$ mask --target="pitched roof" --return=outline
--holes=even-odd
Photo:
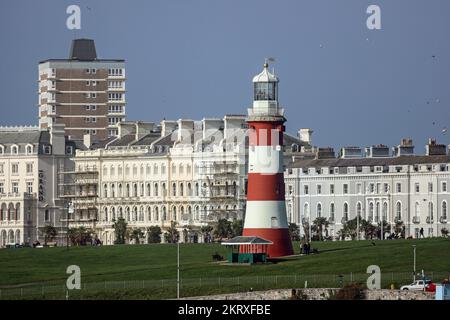
[[[259,237],[253,236],[238,236],[229,240],[222,242],[222,245],[237,245],[256,244],[265,244],[269,245],[274,243],[270,241]]]
[[[289,168],[309,168],[316,167],[314,168],[329,167],[345,167],[368,166],[410,165],[419,164],[449,163],[450,163],[450,155],[438,155],[434,156],[420,155],[416,156],[401,156],[395,157],[373,158],[354,158],[348,159],[344,158],[322,159],[297,159],[286,166]]]

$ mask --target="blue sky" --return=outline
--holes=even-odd
[[[280,79],[280,101],[286,111],[288,132],[295,133],[301,126],[314,129],[313,143],[320,146],[367,145],[378,144],[397,145],[402,137],[413,137],[417,153],[422,153],[428,136],[450,144],[449,133],[443,134],[441,129],[450,128],[450,28],[448,20],[450,0],[404,0],[388,1],[341,0],[276,1],[254,0],[160,0],[156,1],[120,0],[63,1],[59,0],[2,0],[0,4],[1,70],[0,125],[38,124],[37,65],[40,60],[67,57],[71,40],[75,37],[95,38],[98,56],[102,58],[125,58],[127,68],[127,115],[130,120],[158,121],[162,119],[220,117],[228,113],[245,113],[252,102],[252,77],[260,72],[265,57],[276,57],[275,70]],[[82,30],[75,32],[66,29],[66,6],[77,3],[82,9]],[[366,9],[372,3],[381,7],[382,30],[368,30],[366,26]]]

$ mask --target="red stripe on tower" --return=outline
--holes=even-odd
[[[285,190],[283,174],[283,133],[285,128],[283,124],[286,120],[283,114],[283,109],[278,106],[278,78],[267,70],[269,65],[265,62],[263,71],[253,78],[254,88],[254,98],[253,107],[248,111],[249,141],[249,162],[248,185],[246,213],[243,234],[245,236],[257,236],[272,241],[273,245],[268,246],[268,254],[270,258],[291,255],[293,251],[288,226],[285,201]]]

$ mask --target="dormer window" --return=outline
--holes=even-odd
[[[43,147],[43,153],[46,154],[51,154],[51,146],[49,146],[47,145]]]
[[[1,146],[0,144],[0,155],[3,155],[4,153],[4,146]]]
[[[11,150],[11,154],[18,154],[18,150],[19,150],[18,146],[12,146]]]
[[[32,154],[33,152],[33,146],[29,145],[26,147],[26,153],[28,154]]]

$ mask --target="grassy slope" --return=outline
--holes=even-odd
[[[250,275],[334,274],[343,273],[365,273],[367,266],[374,264],[380,266],[382,272],[412,272],[412,245],[417,244],[417,270],[450,272],[450,239],[435,239],[382,241],[375,241],[375,247],[368,241],[325,242],[313,243],[312,248],[319,248],[320,254],[290,258],[273,265],[233,266],[219,265],[211,262],[211,255],[217,252],[224,255],[229,251],[218,244],[181,244],[182,278],[217,277],[226,277]],[[172,279],[176,277],[176,245],[165,244],[163,245],[116,246],[71,248],[67,252],[65,248],[25,249],[8,249],[0,250],[0,285],[49,281],[64,282],[67,276],[65,272],[68,265],[75,264],[81,266],[83,282],[130,280]],[[298,253],[299,244],[295,243],[295,248]]]

